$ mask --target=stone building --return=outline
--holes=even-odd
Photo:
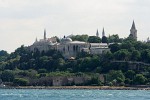
[[[133,20],[132,26],[130,30],[130,36],[134,38],[136,41],[137,39],[137,29],[136,29],[134,21]]]
[[[109,47],[108,49],[108,44],[106,43],[90,43],[90,49],[89,47],[90,53],[91,54],[102,54],[102,53],[110,51]]]
[[[77,53],[81,52],[82,51],[89,52],[84,50],[89,47],[89,43],[85,42],[77,41],[72,41],[72,39],[70,38],[66,38],[64,37],[61,41],[59,45],[57,46],[57,50],[61,52],[65,58],[76,57]]]
[[[68,84],[68,80],[67,77],[60,76],[56,76],[52,78],[52,85],[55,86],[64,86]]]
[[[40,52],[45,51],[47,51],[51,49],[56,49],[57,42],[56,37],[48,38],[46,38],[46,30],[44,30],[44,38],[39,40],[39,42],[37,38],[36,39],[34,43],[30,46],[29,47],[30,50],[33,51],[39,50]]]
[[[108,44],[106,43],[91,43],[79,41],[72,41],[72,39],[70,38],[66,38],[64,37],[61,41],[59,45],[57,46],[57,50],[61,52],[62,52],[62,53],[65,58],[76,57],[77,54],[81,52],[86,52],[90,54],[102,54],[102,53],[110,51],[109,47],[108,49]]]
[[[68,59],[72,57],[76,57],[78,53],[82,52],[86,52],[90,54],[103,54],[101,53],[109,51],[108,44],[106,43],[91,43],[80,41],[72,41],[72,39],[68,37],[65,37],[61,39],[60,43],[57,43],[56,38],[54,37],[50,38],[46,38],[46,30],[44,30],[44,38],[38,41],[36,38],[36,40],[30,47],[29,45],[29,49],[32,51],[39,50],[40,52],[45,51],[49,51],[47,50],[53,49],[61,52],[64,57]],[[97,33],[96,33],[97,35],[99,34]]]
[[[73,85],[80,85],[85,84],[92,79],[88,77],[71,76],[72,77],[60,76],[56,76],[52,78],[52,85],[55,86],[60,86]]]

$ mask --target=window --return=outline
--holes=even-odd
[[[69,47],[68,45],[68,52],[70,48]]]
[[[75,52],[75,44],[73,47],[73,51]]]
[[[76,46],[76,51],[78,51],[78,46]]]
[[[64,53],[65,51],[65,46],[63,49]]]

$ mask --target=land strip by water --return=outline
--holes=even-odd
[[[16,87],[3,87],[3,89],[91,89],[106,90],[150,90],[150,87],[123,87],[125,86],[120,87],[108,86],[18,86]]]

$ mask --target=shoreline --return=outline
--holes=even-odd
[[[107,86],[19,86],[15,87],[1,87],[0,89],[59,89],[57,90],[65,89],[76,90],[74,89],[79,90],[85,90],[83,89],[92,90],[150,90],[150,87],[121,87]]]

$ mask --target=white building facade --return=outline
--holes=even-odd
[[[39,50],[40,52],[45,51],[49,51],[47,50],[53,49],[61,52],[64,57],[65,58],[70,59],[68,58],[74,57],[74,58],[76,57],[78,53],[85,52],[90,53],[88,54],[93,54],[98,55],[103,53],[106,52],[110,51],[109,47],[108,49],[108,44],[106,43],[91,43],[79,41],[72,41],[72,39],[67,37],[62,38],[60,42],[61,43],[57,43],[56,38],[54,37],[47,39],[46,36],[46,31],[44,31],[44,39],[39,40],[39,42],[36,38],[36,41],[28,48],[32,51]]]

